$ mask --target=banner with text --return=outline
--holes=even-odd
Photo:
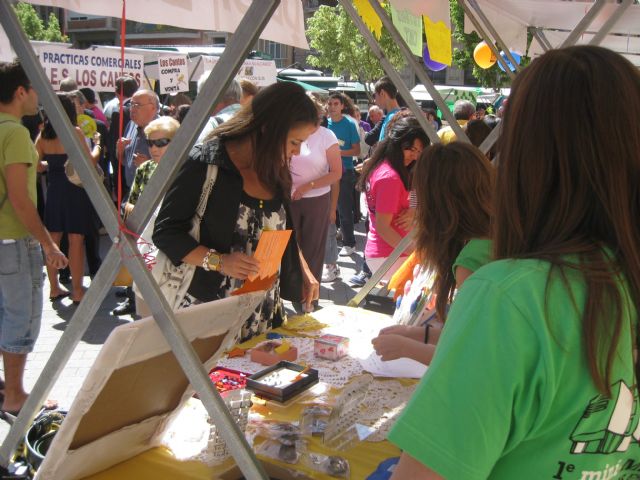
[[[144,56],[126,53],[123,66],[120,53],[116,51],[110,53],[103,50],[79,50],[50,46],[43,46],[36,48],[40,62],[54,90],[59,90],[59,85],[63,78],[70,77],[76,81],[79,88],[88,87],[98,92],[103,91],[113,92],[115,88],[115,80],[121,75],[121,71],[132,76],[141,84],[143,80]]]
[[[276,76],[277,74],[274,60],[268,60],[246,59],[243,63],[236,77],[237,80],[245,79],[250,81],[259,87],[267,86],[276,82]],[[204,72],[211,71],[214,67],[219,59],[219,57],[209,56],[202,56],[203,66]]]
[[[186,55],[167,55],[158,57],[159,83],[160,93],[174,93],[178,92],[189,91],[189,75]]]

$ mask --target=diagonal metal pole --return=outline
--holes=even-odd
[[[532,27],[531,30],[532,34],[542,48],[544,52],[546,52],[553,48],[549,43],[541,29],[536,27]]]
[[[401,256],[406,249],[410,246],[413,239],[412,232],[409,232],[406,236],[402,238],[398,245],[394,249],[387,259],[383,263],[378,270],[373,273],[371,277],[355,296],[349,301],[347,305],[353,307],[357,307],[378,283],[392,266]]]
[[[238,428],[211,384],[196,354],[176,324],[172,313],[139,256],[134,243],[129,237],[123,237],[125,256],[123,258],[146,298],[150,299],[150,305],[156,319],[192,384],[200,394],[209,413],[222,428],[223,436],[243,472],[250,478],[266,478],[263,471]],[[77,344],[113,281],[118,263],[118,253],[113,246],[87,294],[71,320],[70,325],[52,355],[22,411],[0,450],[0,460],[7,463],[15,447],[26,431],[29,421],[33,416]],[[50,110],[54,125],[64,125],[67,130],[60,135],[67,152],[82,152],[62,111],[35,56],[28,43],[7,0],[0,0],[0,20],[9,36],[14,39],[14,48],[23,60],[25,69],[39,92],[43,92],[45,107]],[[219,92],[226,86],[278,5],[280,0],[253,2],[238,28],[239,33],[230,41],[228,58],[243,51],[237,59],[236,69],[222,73]],[[100,194],[110,203],[103,186],[101,193],[97,176],[87,162],[85,166],[76,153],[69,156],[77,169],[94,204],[102,201]],[[118,242],[118,225],[114,208],[104,209],[98,204],[98,211],[114,242]],[[204,126],[209,107],[204,106],[207,98],[216,98],[220,95],[204,96],[199,103],[203,109],[200,129]],[[197,114],[193,113],[191,124],[198,124]],[[184,143],[183,148],[183,158],[190,143]],[[152,195],[147,195],[147,203],[152,204]],[[196,131],[192,131],[191,144],[195,139]],[[207,83],[212,87],[213,81],[211,77]],[[232,58],[226,63],[234,63]],[[209,92],[216,91],[214,86]],[[157,192],[156,199],[161,195]]]
[[[506,44],[502,39],[493,25],[485,15],[477,1],[478,0],[467,0],[487,29],[491,34],[505,54],[510,63],[514,66],[516,72],[519,72],[522,68],[515,60],[511,52]]]
[[[607,0],[596,0],[589,10],[569,35],[560,46],[559,48],[562,48],[574,45],[578,40],[579,38],[591,24],[597,15],[602,10]]]
[[[412,112],[428,136],[432,143],[439,143],[439,138],[433,126],[428,122],[397,71],[386,57],[380,46],[357,13],[350,0],[340,0],[340,2],[376,56],[379,60],[384,71],[389,77],[398,90],[398,92],[406,102],[408,107]]]
[[[493,146],[501,134],[502,130],[502,122],[499,122],[481,144],[478,148],[486,155]]]
[[[496,57],[497,60],[503,68],[512,81],[516,77],[500,54],[490,37],[464,0],[457,0],[457,2],[463,9],[466,15],[472,22],[477,32],[486,43]]]
[[[634,2],[634,0],[623,0],[622,3],[618,4],[615,10],[611,15],[605,22],[595,36],[590,40],[589,45],[599,45],[603,41],[606,36],[612,29],[622,16],[627,10]]]

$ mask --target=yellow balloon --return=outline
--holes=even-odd
[[[474,59],[480,68],[487,69],[494,65],[497,61],[496,57],[484,40],[475,47],[473,57],[474,55]]]

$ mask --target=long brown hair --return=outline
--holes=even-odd
[[[234,116],[215,129],[207,140],[214,137],[225,139],[238,139],[251,136],[253,148],[253,166],[261,181],[267,186],[289,199],[291,191],[291,176],[288,161],[285,157],[287,137],[291,129],[305,124],[314,125],[318,124],[318,113],[315,105],[301,86],[291,82],[279,82],[271,85],[259,91],[253,98],[250,104],[245,106]]]
[[[494,170],[488,159],[475,146],[459,142],[453,142],[446,145],[440,144],[432,145],[423,152],[415,167],[413,184],[416,192],[417,206],[415,221],[416,227],[416,250],[422,264],[434,269],[437,273],[433,291],[437,294],[436,309],[438,317],[444,321],[446,316],[446,306],[452,299],[456,285],[452,267],[461,250],[468,241],[475,238],[488,238],[490,234],[492,213],[492,197],[494,185]]]
[[[536,258],[552,263],[546,291],[552,279],[560,278],[568,294],[572,299],[567,277],[569,271],[578,271],[586,284],[586,298],[582,321],[583,343],[589,370],[595,385],[602,394],[610,395],[611,376],[623,327],[624,294],[621,288],[621,278],[627,281],[631,301],[636,312],[640,306],[640,143],[640,72],[623,57],[607,49],[589,45],[550,51],[536,60],[515,79],[506,113],[499,147],[500,163],[498,170],[496,196],[495,254],[497,258]],[[636,363],[636,375],[640,380],[640,370]]]
[[[410,186],[410,176],[409,169],[404,163],[404,154],[403,150],[412,148],[415,139],[419,139],[424,145],[428,145],[429,141],[427,136],[414,116],[407,116],[396,121],[388,132],[386,138],[378,144],[372,156],[364,165],[359,179],[356,188],[361,191],[366,191],[366,187],[369,177],[380,164],[387,160],[392,168],[398,173],[406,189],[409,190]]]

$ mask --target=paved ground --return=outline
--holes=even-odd
[[[118,326],[133,320],[130,316],[112,317],[109,312],[117,305],[118,301],[114,294],[117,288],[113,288],[102,304],[84,336],[76,348],[60,377],[56,382],[48,398],[56,399],[63,408],[68,408],[76,395],[102,345],[112,330]],[[48,283],[45,278],[44,307],[41,331],[33,353],[28,357],[25,375],[25,382],[27,391],[34,385],[64,331],[76,308],[68,298],[53,304],[48,300],[49,294]],[[345,305],[358,291],[348,286],[345,281],[361,267],[362,255],[354,255],[347,257],[338,257],[342,275],[340,279],[330,284],[321,284],[321,296],[320,305],[335,304]],[[362,252],[365,244],[364,222],[360,222],[356,227],[357,251]],[[8,427],[4,422],[0,422],[0,439],[4,439],[8,431]],[[102,236],[103,257],[109,246],[109,236]],[[85,276],[85,285],[89,287],[89,278]],[[1,367],[0,372],[4,373]]]

